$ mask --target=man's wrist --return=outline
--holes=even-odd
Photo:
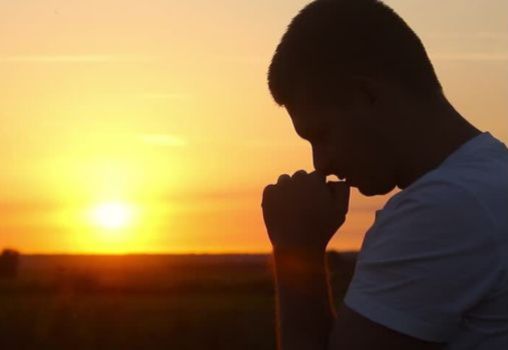
[[[274,257],[283,257],[287,256],[298,257],[308,259],[314,259],[323,257],[326,253],[326,244],[319,245],[272,245]]]
[[[321,247],[317,246],[318,247],[310,247],[280,246],[273,246],[273,253],[275,258],[282,258],[291,257],[305,259],[319,259],[325,256],[326,252],[326,246]]]
[[[291,271],[300,273],[310,271],[322,270],[325,264],[325,256],[326,252],[325,248],[320,248],[312,247],[314,248],[298,247],[273,247],[273,256],[276,269],[291,270]]]

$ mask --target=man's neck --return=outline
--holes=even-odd
[[[433,111],[433,116],[427,119],[435,123],[426,124],[426,127],[413,128],[412,132],[408,133],[408,141],[411,146],[407,150],[402,156],[401,169],[404,169],[399,172],[398,186],[403,189],[428,172],[436,168],[447,158],[464,144],[482,132],[465,120],[450,104],[440,106]]]

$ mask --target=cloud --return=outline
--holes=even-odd
[[[211,55],[210,57],[215,60],[221,62],[232,64],[258,65],[266,65],[269,61],[273,53],[268,53],[265,55],[235,55],[219,54]]]
[[[468,32],[458,31],[446,32],[440,31],[438,32],[427,32],[425,36],[428,38],[451,39],[462,39],[473,40],[480,39],[485,40],[483,39],[496,40],[506,40],[508,37],[508,32],[504,31],[488,31]]]
[[[126,55],[110,54],[94,54],[72,55],[47,55],[36,54],[32,55],[8,55],[0,56],[0,63],[38,63],[42,64],[65,63],[85,63],[89,64],[104,63],[142,63],[151,62],[157,59],[157,57],[153,56]]]
[[[481,31],[473,34],[473,36],[478,38],[485,39],[504,39],[504,40],[508,38],[508,32],[504,31]]]
[[[232,189],[216,189],[197,191],[193,191],[178,193],[173,193],[169,194],[162,199],[164,200],[184,202],[183,201],[193,202],[197,200],[206,200],[210,201],[217,200],[232,200],[253,199],[251,198],[259,199],[263,189],[256,188]]]
[[[508,52],[506,53],[502,52],[498,53],[470,53],[464,52],[462,53],[440,53],[430,54],[430,57],[435,60],[444,61],[473,61],[496,62],[503,62],[508,61]]]
[[[181,137],[173,135],[167,134],[139,134],[139,138],[143,143],[151,145],[171,147],[183,147],[188,145],[188,141]]]

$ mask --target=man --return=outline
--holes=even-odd
[[[464,119],[446,99],[422,44],[405,22],[383,3],[375,0],[317,0],[307,6],[294,18],[276,50],[269,71],[269,87],[276,102],[287,109],[297,133],[311,144],[315,171],[309,174],[302,170],[291,175],[281,175],[276,184],[265,187],[262,204],[264,219],[273,248],[277,288],[278,332],[279,348],[286,350],[309,349],[454,349],[497,350],[508,349],[508,149],[489,133],[480,131]],[[403,189],[388,201],[367,233],[358,260],[354,276],[341,307],[335,313],[331,304],[324,259],[327,243],[347,218],[350,185],[366,196],[386,194],[396,187]],[[345,182],[326,182],[325,176],[335,174]]]

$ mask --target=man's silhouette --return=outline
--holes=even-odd
[[[269,71],[269,87],[276,102],[287,109],[297,133],[311,144],[315,171],[309,174],[302,170],[291,176],[282,174],[276,183],[265,188],[262,205],[265,223],[273,248],[277,286],[279,346],[285,350],[310,349],[466,349],[497,350],[508,349],[508,149],[489,133],[480,131],[464,119],[446,99],[422,44],[406,23],[384,4],[375,0],[317,0],[307,6],[294,18],[276,50]],[[369,196],[388,193],[396,187],[402,188],[376,214],[375,222],[366,234],[353,279],[340,309],[336,313],[331,305],[324,258],[326,245],[346,219],[350,185]],[[335,174],[345,182],[326,182],[325,175]]]

